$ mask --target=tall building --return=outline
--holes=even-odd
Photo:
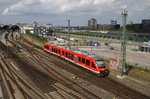
[[[149,32],[150,34],[150,19],[144,19],[143,21],[142,19],[143,32]]]
[[[39,36],[48,37],[46,36],[51,36],[52,34],[51,29],[52,31],[51,27],[47,26],[37,26],[39,27],[35,27],[36,34]]]
[[[146,25],[150,24],[150,19],[143,19],[142,22],[142,24]]]
[[[111,20],[111,25],[117,25],[117,21],[115,20]]]
[[[120,29],[120,25],[119,23],[118,25],[116,20],[111,20],[111,24],[109,26],[109,30],[116,30]]]
[[[91,30],[96,30],[97,28],[97,20],[93,18],[91,18],[88,22],[88,28]]]

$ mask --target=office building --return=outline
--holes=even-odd
[[[96,30],[97,28],[97,20],[93,18],[91,18],[88,22],[88,26],[89,30]]]

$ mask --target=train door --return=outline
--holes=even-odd
[[[81,57],[79,55],[78,59],[78,63],[81,64]]]
[[[95,71],[97,70],[97,69],[96,65],[94,61],[91,61],[91,69]]]

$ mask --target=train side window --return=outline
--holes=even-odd
[[[85,64],[85,60],[86,59],[82,58],[82,63]]]
[[[70,58],[70,55],[67,51],[66,53],[66,57],[69,58]]]
[[[92,63],[92,68],[96,68],[93,62]]]
[[[73,60],[74,59],[74,55],[72,54],[70,54],[70,58]]]
[[[79,57],[79,62],[81,62],[81,57]]]
[[[68,57],[68,53],[66,51],[66,57]]]
[[[64,55],[64,51],[62,51],[62,55]]]
[[[58,52],[56,48],[56,54]]]
[[[58,50],[59,55],[60,54],[60,50]]]
[[[68,53],[68,58],[70,58],[70,53]]]
[[[88,60],[86,60],[86,65],[90,66],[88,65],[90,65],[90,61]]]

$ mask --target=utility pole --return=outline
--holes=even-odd
[[[17,33],[15,39],[16,37],[16,52],[18,55],[18,38]]]
[[[70,46],[70,20],[68,20],[68,48],[72,48]]]
[[[33,25],[33,30],[32,43],[32,50],[34,47],[34,38],[36,27],[38,23],[36,22],[34,22]]]
[[[0,38],[2,41],[2,30],[0,28]]]
[[[127,10],[125,9],[123,10],[121,15],[122,15],[123,24],[122,33],[121,45],[121,49],[120,58],[119,71],[121,76],[125,75],[126,69],[125,65],[126,67],[126,25],[127,17],[128,13],[127,15]]]
[[[0,40],[2,40],[2,31],[3,29],[0,25]]]
[[[91,54],[92,52],[92,43],[91,45]]]

